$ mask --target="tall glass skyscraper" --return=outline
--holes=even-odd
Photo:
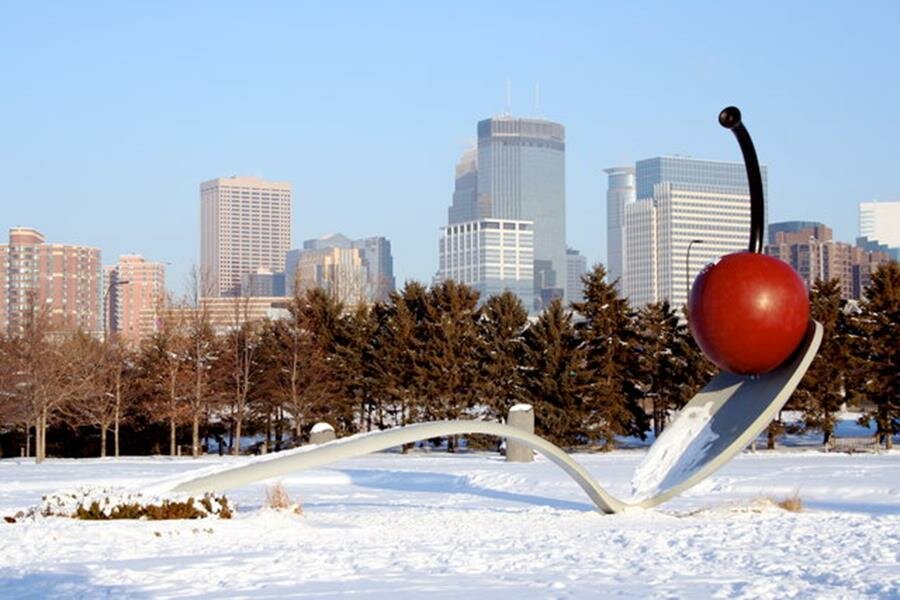
[[[562,125],[547,120],[501,116],[483,120],[478,123],[477,176],[478,205],[493,218],[532,221],[534,229],[534,290],[536,299],[550,295],[564,296],[567,281],[566,270],[565,199],[565,130]]]

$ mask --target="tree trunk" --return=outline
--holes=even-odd
[[[193,416],[192,425],[192,458],[198,458],[200,454],[200,446],[199,423],[199,414],[195,413]]]
[[[119,435],[120,427],[121,401],[121,369],[118,370],[116,378],[116,391],[114,417],[114,454],[115,458],[119,458],[120,454],[120,439]]]
[[[170,456],[176,456],[176,422],[173,416],[170,420]]]
[[[242,425],[242,415],[236,413],[235,418],[235,429],[234,438],[235,442],[232,448],[232,454],[237,457],[240,453],[240,445]]]
[[[30,425],[26,422],[25,429],[25,439],[26,443],[25,448],[25,458],[30,458],[31,454],[30,441],[31,443],[31,429]]]
[[[100,427],[101,438],[100,449],[100,458],[106,458],[107,436],[107,432],[108,428],[105,424]]]

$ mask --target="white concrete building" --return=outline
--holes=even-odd
[[[265,267],[275,272],[284,272],[285,254],[292,246],[292,191],[290,183],[265,181],[256,177],[230,177],[211,180],[201,184],[201,296],[240,296],[242,275]]]
[[[490,296],[509,290],[518,296],[526,310],[533,311],[534,261],[534,229],[531,221],[499,219],[491,218],[453,224],[441,228],[441,236],[439,244],[439,269],[436,275],[438,281],[451,279],[470,286],[479,291],[482,302]]]
[[[900,247],[900,201],[882,202],[859,202],[859,236],[868,238],[868,240],[877,242],[892,248]]]
[[[724,255],[747,249],[750,225],[750,201],[744,165],[740,163],[701,160],[684,157],[660,157],[637,162],[636,168],[637,201],[625,205],[623,294],[636,306],[667,299],[675,308],[686,304],[690,284],[704,266]],[[766,170],[763,166],[763,184],[766,188]],[[690,246],[690,265],[687,257]]]
[[[606,265],[607,281],[611,283],[622,277],[625,260],[624,256],[625,246],[624,236],[625,208],[636,201],[635,180],[635,170],[633,166],[607,168],[603,171],[608,175],[607,206],[607,260]]]

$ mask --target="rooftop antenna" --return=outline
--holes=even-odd
[[[506,110],[506,114],[511,116],[511,80],[507,78],[507,87]]]

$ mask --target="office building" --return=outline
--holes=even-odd
[[[565,198],[565,128],[560,124],[541,119],[518,118],[506,115],[483,120],[478,123],[477,188],[479,210],[494,219],[532,221],[534,230],[534,299],[550,295],[563,295],[567,281],[566,273]],[[543,303],[539,301],[535,308],[539,309]]]
[[[667,299],[674,307],[686,304],[690,283],[703,266],[726,254],[746,249],[748,245],[750,224],[750,200],[745,168],[742,163],[704,160],[674,156],[653,158],[636,162],[635,170],[635,202],[625,204],[624,248],[622,290],[635,306]],[[763,188],[767,189],[767,170],[762,166]]]
[[[347,248],[337,246],[312,249],[293,250],[289,252],[287,262],[290,269],[286,274],[286,280],[290,281],[295,294],[302,295],[311,288],[321,288],[334,298],[348,306],[354,306],[368,302],[367,293],[367,281],[368,269],[361,250],[354,248]]]
[[[347,250],[343,253],[321,253],[318,257],[329,257],[327,261],[335,261],[348,265],[357,261],[351,257],[355,252],[363,268],[357,275],[363,279],[352,286],[363,290],[364,302],[385,302],[395,289],[395,281],[390,241],[380,236],[367,237],[353,240],[339,233],[333,233],[316,239],[305,240],[302,249],[292,250],[287,253],[285,263],[285,286],[288,293],[293,294],[297,285],[296,276],[302,256],[310,252],[335,249]],[[309,287],[311,281],[306,281],[302,286],[304,290]],[[354,273],[356,267],[348,267]],[[321,259],[313,257],[314,262]],[[358,301],[354,297],[353,304]]]
[[[888,202],[859,202],[859,236],[885,245],[891,248],[900,247],[900,200]]]
[[[607,280],[610,284],[621,279],[623,271],[625,246],[624,237],[624,217],[626,205],[634,203],[636,199],[635,176],[635,168],[631,166],[605,168],[608,177],[607,202],[607,261],[606,266]]]
[[[587,259],[578,250],[567,248],[567,275],[566,298],[570,303],[583,301],[583,287],[582,276],[586,274],[587,270]]]
[[[9,230],[9,243],[0,247],[0,325],[3,331],[13,335],[20,334],[31,318],[41,318],[53,332],[73,332],[79,330],[98,336],[102,335],[103,327],[102,294],[103,280],[100,250],[92,247],[47,243],[40,232],[33,228],[17,227]]]
[[[149,322],[153,323],[152,315],[160,309],[165,301],[165,263],[148,261],[140,255],[121,255],[117,264],[106,268],[106,294],[107,331],[133,347],[139,343],[142,337],[154,332],[147,330],[146,318],[151,314]]]
[[[286,295],[285,272],[274,272],[270,269],[260,267],[252,272],[242,275],[241,290],[242,297],[283,297]]]
[[[476,146],[465,150],[455,168],[455,183],[452,204],[448,209],[448,223],[452,224],[473,221],[490,216],[490,205],[483,201],[479,203],[477,182],[478,178],[478,150]]]
[[[276,272],[284,271],[285,254],[292,246],[292,192],[290,183],[264,181],[256,177],[230,177],[211,180],[201,184],[201,295],[206,296],[239,296],[241,292],[241,278],[259,268],[266,268]]]
[[[439,269],[435,277],[436,281],[451,280],[470,286],[480,293],[480,303],[507,290],[517,295],[527,310],[534,305],[534,231],[531,221],[499,219],[494,218],[447,225],[442,228],[439,246]]]

